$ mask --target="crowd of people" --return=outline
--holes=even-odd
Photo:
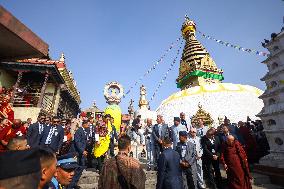
[[[133,157],[132,143],[139,143],[143,145],[142,158],[144,153],[147,160],[147,170],[153,169],[157,171],[157,181],[156,188],[223,188],[224,184],[220,171],[220,163],[227,172],[228,187],[234,189],[242,189],[251,188],[250,175],[253,166],[260,158],[268,153],[269,147],[260,121],[253,122],[249,120],[245,123],[232,124],[229,119],[225,118],[224,123],[215,129],[204,124],[203,120],[199,119],[197,124],[186,123],[184,112],[178,117],[174,117],[174,125],[170,126],[165,123],[162,116],[158,115],[156,121],[149,118],[144,121],[139,115],[134,119],[131,125],[122,124],[118,131],[114,125],[114,119],[110,114],[89,116],[83,111],[78,118],[62,119],[55,116],[51,118],[41,113],[34,124],[30,118],[24,122],[19,119],[2,118],[0,126],[0,160],[1,164],[0,183],[0,188],[21,188],[79,188],[78,182],[84,169],[93,167],[100,175],[98,188],[145,188],[146,176],[139,161]],[[100,156],[95,156],[94,150],[101,144],[101,138],[110,137],[108,150]],[[114,149],[118,148],[118,152]]]

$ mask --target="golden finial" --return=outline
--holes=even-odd
[[[61,53],[61,55],[59,61],[64,62],[65,62],[65,57],[64,53]]]
[[[185,16],[185,20],[182,26],[182,29],[181,29],[183,36],[185,39],[189,36],[194,35],[195,37],[196,26],[193,20],[190,20],[188,16],[186,14]]]

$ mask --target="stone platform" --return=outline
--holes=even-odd
[[[98,187],[99,174],[94,171],[94,170],[89,169],[84,171],[82,175],[80,180],[79,185],[82,189],[97,189]],[[253,173],[253,189],[284,189],[284,187],[279,186],[271,184],[270,179],[268,176],[262,175],[257,173]],[[145,189],[155,189],[157,180],[156,175],[156,171],[146,171],[145,169],[146,177]],[[224,170],[221,170],[222,177],[226,179],[226,174]]]

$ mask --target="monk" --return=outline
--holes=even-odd
[[[227,138],[226,142],[223,143],[222,147],[221,158],[220,158],[223,165],[227,173],[228,187],[228,188],[233,189],[252,189],[251,183],[250,180],[252,178],[250,174],[246,154],[243,148],[239,142],[231,135],[230,134]]]

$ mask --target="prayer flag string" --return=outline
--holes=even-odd
[[[197,31],[197,32],[202,35],[201,36],[207,39],[213,40],[218,43],[227,46],[225,47],[230,47],[241,51],[255,54],[261,56],[267,56],[270,54],[265,52],[264,52],[253,49],[245,48],[238,45],[231,44],[231,43],[216,39],[214,37],[210,36],[207,35],[199,31]]]
[[[158,61],[155,62],[153,66],[148,69],[147,72],[144,73],[129,89],[124,95],[123,98],[125,98],[125,96],[129,94],[134,87],[139,83],[149,74],[154,70],[155,70],[157,66],[161,63],[162,63],[162,62],[166,56],[172,49],[181,39],[181,37],[177,38],[174,42],[172,42],[170,46],[165,52],[158,60]]]
[[[170,65],[169,69],[167,71],[162,78],[158,84],[158,85],[155,90],[150,100],[150,102],[153,100],[157,93],[160,88],[167,78],[167,77],[169,73],[172,69],[176,63],[178,61],[176,61],[183,45],[182,46],[183,41],[182,41],[179,48],[178,49],[176,56],[173,61]]]

